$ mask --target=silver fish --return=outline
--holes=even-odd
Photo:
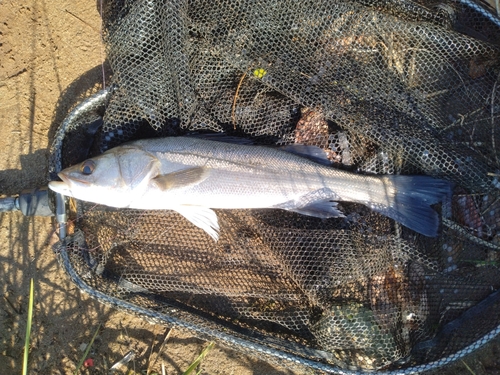
[[[438,202],[451,193],[451,186],[448,182],[426,176],[407,176],[393,175],[375,176],[361,175],[322,165],[292,153],[269,147],[226,143],[190,137],[169,137],[134,141],[109,150],[101,155],[66,169],[59,173],[61,181],[51,181],[48,186],[56,192],[82,200],[119,208],[152,209],[173,209],[210,235],[214,240],[218,240],[219,232],[218,218],[212,209],[278,208],[321,218],[342,217],[342,213],[337,207],[338,200],[360,203],[401,223],[411,229],[427,236],[436,236],[439,224],[438,214],[429,206]]]

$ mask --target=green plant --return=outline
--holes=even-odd
[[[99,324],[91,340],[87,346],[84,353],[77,366],[74,372],[74,375],[75,375],[78,373],[82,366],[90,351],[90,349],[94,341],[98,334],[101,327],[101,324]]]
[[[212,348],[213,348],[215,344],[214,342],[210,342],[209,344],[200,354],[193,362],[188,368],[186,371],[184,371],[182,375],[188,375],[192,373],[201,362]],[[201,371],[196,374],[198,375]]]
[[[23,364],[22,374],[25,375],[27,374],[28,363],[28,359],[30,343],[30,338],[32,322],[33,309],[34,297],[34,282],[32,277],[30,283],[30,291],[29,300],[28,313],[26,330],[25,343],[24,351]]]

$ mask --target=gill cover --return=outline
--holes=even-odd
[[[144,194],[150,181],[158,175],[160,170],[160,162],[156,157],[140,148],[132,146],[122,146],[108,151],[98,156],[66,169],[58,174],[62,181],[52,182],[48,185],[52,190],[80,200],[116,207],[127,207],[135,200]]]

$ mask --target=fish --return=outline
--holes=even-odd
[[[50,181],[49,188],[55,192],[81,200],[114,207],[150,210],[163,209],[176,211],[217,241],[220,229],[215,209],[280,209],[325,219],[345,216],[337,205],[343,201],[360,203],[379,213],[389,217],[418,233],[431,237],[437,236],[439,225],[439,216],[432,206],[451,195],[451,182],[422,175],[364,175],[328,166],[291,152],[267,146],[236,144],[194,137],[181,136],[138,140],[123,144],[57,173],[61,181]]]

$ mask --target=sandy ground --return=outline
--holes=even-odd
[[[205,346],[205,342],[174,329],[163,347],[162,343],[167,329],[107,308],[85,296],[72,284],[59,266],[49,244],[54,233],[51,218],[27,218],[18,213],[0,213],[0,289],[2,294],[0,306],[0,373],[20,373],[22,360],[30,278],[34,278],[36,291],[33,329],[31,339],[30,374],[71,374],[83,354],[82,348],[101,324],[101,329],[90,353],[97,366],[82,372],[101,374],[131,349],[137,353],[134,363],[137,375],[148,370],[160,371],[161,361],[165,364],[169,375],[183,372]],[[51,2],[44,0],[0,1],[0,194],[16,194],[25,189],[46,185],[47,165],[47,152],[53,132],[69,110],[102,81],[101,65],[104,58],[100,37],[100,20],[94,1],[77,2],[66,0]],[[202,363],[202,374],[294,374],[291,370],[274,366],[217,345]],[[500,374],[500,341],[498,340],[464,360],[475,374]],[[461,361],[445,371],[458,375],[471,373]]]

